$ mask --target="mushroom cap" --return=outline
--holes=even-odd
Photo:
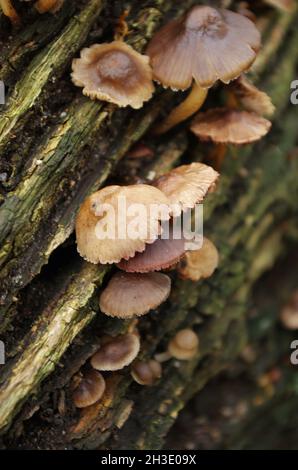
[[[100,400],[105,390],[106,385],[103,376],[98,372],[94,370],[90,370],[85,374],[78,386],[73,393],[73,399],[74,403],[77,408],[83,408],[91,405]]]
[[[102,371],[114,371],[122,369],[133,361],[136,357],[140,349],[140,342],[139,337],[135,334],[131,334],[127,334],[121,335],[114,338],[109,338],[91,358],[91,364],[94,369]]]
[[[179,274],[182,279],[188,279],[193,281],[197,281],[202,278],[206,278],[210,277],[218,266],[219,260],[219,255],[217,250],[214,244],[208,239],[205,236],[203,239],[203,244],[200,249],[187,252],[183,260],[179,263],[178,270]]]
[[[191,126],[191,131],[202,140],[209,140],[216,143],[242,145],[258,141],[268,133],[271,127],[271,122],[264,118],[254,113],[225,108],[215,108],[203,113],[198,113]]]
[[[146,51],[150,58],[151,65],[153,69],[153,78],[165,86],[181,90],[189,88],[193,79],[203,88],[210,88],[218,79],[226,83],[236,78],[243,72],[247,70],[255,60],[261,41],[260,34],[253,23],[246,17],[228,10],[218,10],[208,6],[194,6],[188,13],[181,18],[170,22],[161,28],[154,36],[150,42]]]
[[[275,112],[275,108],[269,95],[264,92],[260,90],[255,86],[243,75],[231,83],[230,87],[232,91],[236,96],[242,106],[247,110],[263,116],[270,116]]]
[[[156,308],[167,299],[170,293],[171,285],[171,280],[167,275],[160,273],[152,272],[154,273],[137,274],[121,272],[117,272],[112,278],[103,292],[100,297],[100,310],[107,315],[124,319],[143,315]]]
[[[128,186],[109,186],[98,191],[86,198],[79,210],[76,220],[76,234],[78,251],[83,258],[92,263],[116,263],[123,259],[127,259],[144,250],[146,243],[152,243],[158,236],[161,230],[159,219],[169,219],[169,201],[165,195],[156,188],[148,185],[141,184]],[[160,208],[161,212],[150,210],[155,207]],[[135,211],[140,209],[140,218]]]
[[[295,291],[290,300],[283,308],[281,312],[280,317],[281,322],[286,329],[291,330],[298,330],[298,291]]]
[[[83,93],[93,99],[98,99],[117,104],[120,107],[130,106],[136,109],[142,107],[143,103],[151,98],[154,91],[154,86],[152,80],[152,71],[150,66],[148,57],[137,52],[130,46],[121,41],[114,41],[110,43],[96,44],[82,50],[80,59],[74,59],[72,63],[72,80],[74,84],[83,88]]]
[[[131,372],[132,377],[137,383],[141,385],[145,385],[149,386],[154,384],[162,375],[162,368],[159,362],[156,361],[152,359],[148,361],[137,361],[133,364]]]
[[[193,330],[189,329],[181,329],[175,336],[168,344],[168,352],[175,358],[181,360],[186,360],[190,359],[195,356],[198,350],[199,344],[199,338]]]
[[[134,273],[143,273],[162,270],[171,267],[177,263],[185,253],[186,249],[185,248],[186,241],[181,230],[175,230],[172,223],[167,234],[169,238],[163,238],[161,237],[153,243],[146,246],[145,250],[141,253],[137,253],[134,257],[127,260],[122,260],[117,266],[124,271]]]
[[[188,165],[183,165],[176,168],[157,179],[153,184],[165,194],[173,205],[177,206],[176,210],[174,210],[174,214],[178,215],[181,210],[191,209],[198,203],[202,202],[208,191],[212,189],[219,176],[219,174],[210,166],[200,163],[195,162]]]

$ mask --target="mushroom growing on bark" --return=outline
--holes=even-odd
[[[239,103],[245,110],[250,111],[262,116],[272,116],[275,110],[275,106],[274,106],[270,97],[264,92],[260,90],[254,85],[243,75],[229,85],[229,92],[233,94]]]
[[[109,282],[107,286],[101,294],[99,303],[101,311],[107,315],[124,319],[143,315],[156,308],[167,299],[170,293],[171,285],[171,280],[167,275],[160,273],[152,272],[154,273],[137,274],[121,272],[117,272]]]
[[[258,141],[268,133],[272,125],[270,121],[254,113],[227,108],[215,108],[202,113],[198,113],[191,124],[191,130],[201,141],[211,141],[217,144],[216,153],[216,167],[220,168],[227,149],[227,144],[240,145],[248,144]]]
[[[178,266],[178,273],[182,279],[188,279],[193,281],[197,281],[202,278],[206,278],[210,277],[218,266],[219,260],[219,255],[217,250],[214,244],[208,239],[204,236],[202,247],[197,250],[188,251],[183,259]]]
[[[179,360],[188,360],[192,358],[197,354],[199,346],[199,338],[193,330],[189,329],[181,329],[175,336],[168,344],[168,353],[173,357]]]
[[[171,21],[160,29],[151,40],[146,51],[150,58],[150,62],[153,70],[153,78],[164,86],[177,90],[185,90],[191,86],[194,80],[192,91],[183,103],[173,110],[161,125],[156,129],[156,133],[163,133],[195,113],[202,105],[207,97],[208,89],[218,80],[228,83],[250,68],[254,61],[261,44],[260,34],[253,23],[248,18],[228,10],[220,10],[207,6],[195,6],[181,18]]]
[[[104,393],[106,385],[103,376],[98,372],[94,370],[91,370],[84,374],[84,375],[80,382],[73,392],[73,399],[74,403],[77,408],[84,408],[93,404],[100,400],[100,399]]]
[[[83,88],[83,93],[93,99],[98,99],[114,103],[120,107],[130,106],[136,109],[141,108],[144,102],[149,100],[152,96],[154,89],[152,78],[152,71],[150,66],[148,57],[137,52],[130,46],[121,41],[114,41],[110,43],[95,44],[88,48],[82,49],[80,59],[74,59],[72,63],[72,79],[74,84]]]
[[[206,195],[215,185],[219,175],[212,167],[201,163],[194,162],[188,165],[183,165],[176,168],[155,180],[154,185],[167,196],[174,210],[174,215],[178,216],[181,212],[194,207],[198,203],[202,202]]]
[[[138,384],[143,385],[150,386],[154,384],[157,380],[161,378],[162,372],[162,368],[159,362],[156,361],[152,359],[148,361],[136,361],[133,365],[131,370],[131,374],[133,378]]]
[[[88,261],[94,263],[116,263],[123,259],[127,259],[144,250],[146,243],[152,243],[160,233],[160,220],[169,219],[169,200],[159,189],[148,185],[140,184],[128,186],[108,186],[98,191],[86,198],[80,209],[76,219],[76,226],[77,248],[81,256]]]
[[[140,341],[137,334],[128,333],[120,336],[106,338],[99,350],[91,357],[91,364],[94,369],[101,371],[113,371],[120,370],[131,363],[135,359],[139,352],[140,348]]]

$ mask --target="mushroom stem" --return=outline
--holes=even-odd
[[[13,6],[11,2],[11,0],[0,0],[0,5],[5,16],[9,17],[12,23],[16,25],[20,24],[20,18],[18,14]]]
[[[219,171],[222,167],[227,151],[227,145],[222,143],[215,145],[214,158],[214,166],[217,171]]]
[[[226,104],[227,108],[232,109],[239,109],[239,103],[237,98],[235,94],[230,89],[227,93],[227,97]]]
[[[169,352],[165,351],[165,352],[155,354],[154,358],[157,362],[161,363],[166,362],[172,358],[171,354]]]
[[[208,94],[208,89],[201,88],[195,81],[192,87],[192,89],[190,93],[185,100],[172,110],[167,118],[159,125],[154,129],[154,134],[162,134],[166,132],[176,125],[190,117],[200,109],[204,103]]]
[[[128,34],[129,30],[128,25],[126,21],[127,16],[128,17],[130,10],[128,9],[126,9],[121,15],[118,20],[117,25],[115,31],[114,38],[115,42],[116,40],[120,41],[124,41],[124,39]]]
[[[57,0],[38,0],[34,5],[38,12],[42,14],[43,13],[45,13],[49,11],[55,7],[57,3]]]

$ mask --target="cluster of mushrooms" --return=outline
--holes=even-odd
[[[83,93],[93,99],[105,100],[120,107],[130,106],[136,110],[152,97],[154,90],[153,80],[176,91],[192,88],[186,99],[170,112],[166,119],[153,129],[154,135],[164,133],[199,110],[205,101],[209,89],[220,79],[226,86],[226,106],[197,114],[191,124],[190,130],[202,140],[212,140],[222,158],[227,144],[240,145],[257,141],[269,131],[271,124],[265,117],[274,113],[274,107],[269,97],[257,88],[242,74],[250,68],[260,48],[260,35],[253,22],[245,16],[228,10],[219,10],[206,6],[195,6],[184,16],[167,24],[158,31],[148,45],[146,55],[140,54],[120,38],[108,44],[95,44],[81,51],[80,57],[72,62],[72,79],[75,85],[83,88]],[[211,241],[204,237],[201,248],[187,251],[184,237],[176,239],[173,228],[177,219],[203,201],[209,192],[214,191],[220,173],[206,164],[196,162],[178,167],[148,184],[136,184],[128,186],[108,186],[87,197],[80,208],[76,220],[77,251],[86,261],[97,264],[116,264],[118,269],[100,295],[99,304],[101,312],[112,317],[129,319],[143,315],[156,308],[169,297],[172,278],[160,271],[176,269],[181,278],[194,281],[211,276],[217,267],[219,260],[217,249]],[[180,360],[189,360],[198,352],[199,338],[191,329],[180,330],[168,345],[167,350],[146,361],[136,360],[141,346],[138,331],[134,330],[121,336],[104,338],[101,347],[91,359],[91,369],[80,377],[73,393],[74,403],[79,409],[100,400],[105,390],[105,380],[100,372],[119,370],[131,364],[131,375],[136,382],[143,385],[151,385],[161,377],[161,363],[173,357]],[[101,238],[96,235],[97,224],[102,220],[106,203],[112,206],[116,215],[114,224],[118,225],[118,200],[125,197],[128,215],[130,205],[137,203],[147,207],[154,203],[164,209],[153,214],[148,209],[143,221],[145,227],[156,227],[136,237]],[[171,231],[167,239],[162,238],[162,223],[170,220]]]
[[[60,10],[65,0],[34,0],[34,8],[41,14],[49,12],[54,13]],[[14,25],[19,25],[21,21],[20,17],[11,0],[0,0],[0,6],[5,16],[9,18]],[[19,0],[25,2],[31,2],[31,0]]]

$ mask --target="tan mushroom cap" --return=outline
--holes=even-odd
[[[291,330],[298,330],[298,290],[296,291],[295,291],[290,300],[283,308],[280,314],[280,320],[282,324],[286,329]]]
[[[127,259],[144,250],[146,243],[152,243],[160,233],[160,219],[169,219],[169,200],[163,193],[156,188],[148,185],[141,184],[128,186],[109,186],[98,191],[86,198],[79,211],[76,220],[76,227],[77,249],[81,256],[89,262],[105,264],[118,262],[122,259]],[[160,213],[151,209],[155,207],[160,208]],[[140,208],[140,216],[134,212],[134,207],[138,212]]]
[[[187,360],[193,358],[196,354],[198,350],[199,344],[199,338],[193,330],[189,329],[183,329],[178,332],[173,339],[169,342],[168,347],[168,352],[175,358],[179,360]]]
[[[264,92],[260,90],[255,86],[243,75],[234,81],[230,84],[230,88],[237,98],[242,106],[247,110],[263,116],[270,116],[275,112],[275,108],[269,95]]]
[[[100,297],[100,308],[102,312],[109,316],[121,318],[130,318],[134,316],[141,316],[156,308],[167,299],[170,293],[171,285],[171,280],[167,275],[160,273],[152,272],[154,273],[137,274],[121,272],[117,272],[112,278],[106,288],[102,293]]]
[[[144,361],[137,361],[133,364],[131,372],[132,377],[137,383],[141,385],[145,385],[149,386],[154,384],[162,375],[162,368],[159,362],[152,359],[146,362]]]
[[[121,41],[115,41],[111,43],[96,44],[82,50],[80,59],[74,59],[72,65],[72,79],[74,84],[83,88],[83,93],[93,99],[98,99],[114,103],[121,107],[130,106],[136,109],[142,107],[143,103],[151,98],[154,91],[154,86],[152,80],[152,71],[150,66],[148,57],[137,52],[130,46]]]
[[[100,399],[104,393],[106,385],[103,377],[98,371],[92,370],[84,374],[84,376],[78,386],[73,393],[73,399],[74,403],[77,408],[83,408],[91,405],[100,400]]]
[[[219,260],[219,255],[217,250],[215,246],[208,238],[204,237],[202,246],[199,250],[188,251],[183,259],[178,266],[178,270],[179,274],[182,279],[188,279],[193,281],[197,281],[202,278],[206,278],[210,277],[218,266]]]
[[[177,215],[183,210],[193,208],[198,203],[202,202],[208,191],[212,189],[218,178],[219,174],[210,166],[200,163],[195,162],[188,165],[183,165],[178,167],[157,179],[153,184],[166,195],[172,204],[177,206],[176,210],[174,210],[174,214]]]
[[[145,250],[141,253],[137,253],[134,257],[127,260],[122,260],[117,266],[121,269],[127,272],[143,273],[163,270],[176,265],[181,258],[185,254],[186,248],[185,249],[186,241],[181,230],[180,230],[171,223],[168,231],[164,231],[163,236],[151,244],[146,246]],[[165,235],[168,238],[161,238]]]
[[[139,337],[135,334],[128,333],[114,338],[109,338],[91,358],[91,364],[94,369],[102,371],[113,371],[120,370],[131,363],[135,359],[139,352],[140,348],[140,342]]]
[[[225,108],[215,108],[203,113],[199,113],[195,118],[191,126],[191,131],[202,140],[209,140],[219,144],[228,144],[241,145],[255,142],[259,140],[267,134],[271,127],[271,122],[264,118],[259,116],[254,113]]]
[[[247,70],[255,60],[261,41],[260,34],[253,23],[245,17],[229,10],[218,10],[208,6],[194,6],[186,15],[179,19],[171,21],[159,30],[150,42],[146,52],[149,56],[155,80],[174,89],[186,89],[190,87],[193,79],[203,88],[210,88],[218,79],[226,83],[236,78],[243,72]]]

